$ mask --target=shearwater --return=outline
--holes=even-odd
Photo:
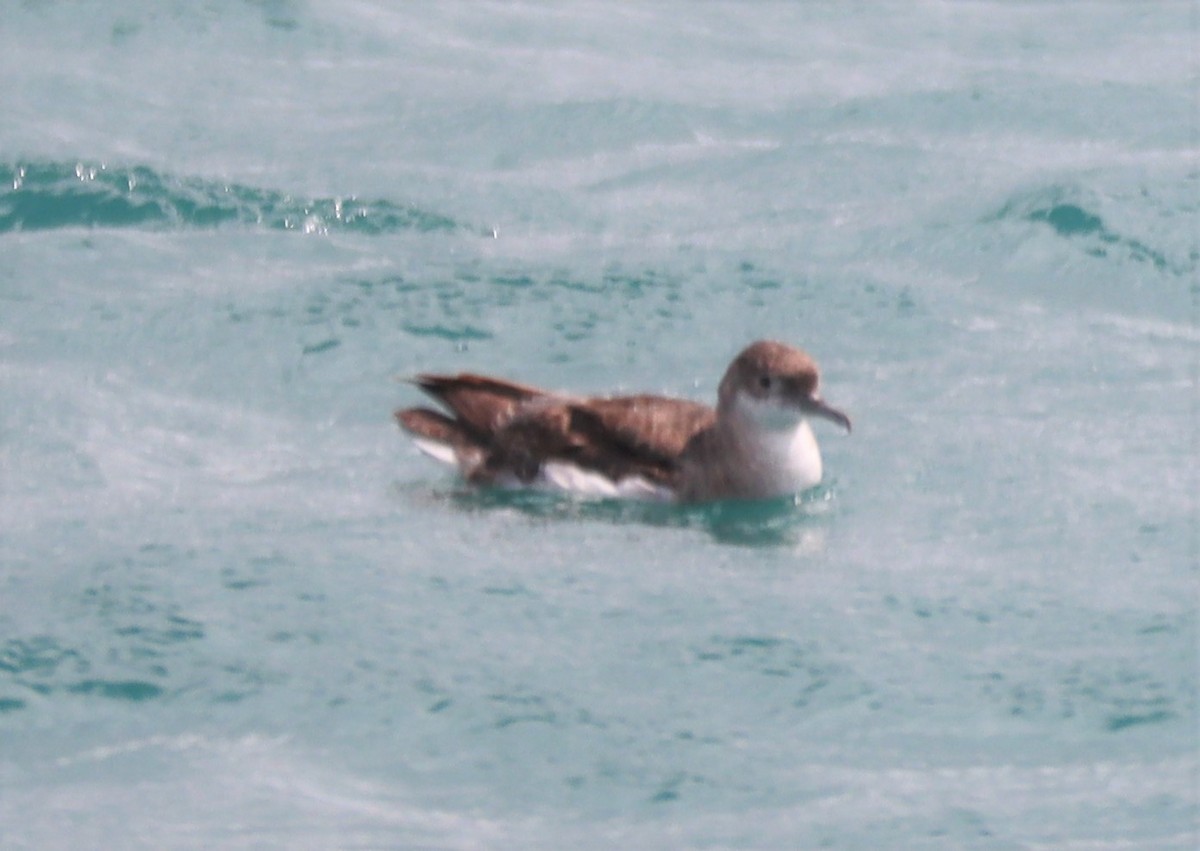
[[[818,416],[851,430],[850,417],[820,398],[818,365],[805,351],[777,341],[758,341],[745,348],[731,363],[719,385],[716,409],[694,401],[647,394],[598,397],[571,396],[474,373],[418,375],[411,381],[444,407],[447,413],[419,407],[397,410],[394,416],[425,454],[456,467],[468,482],[486,486],[546,488],[595,497],[630,498],[688,503],[738,499],[764,499],[798,493],[820,483],[823,463],[808,418]]]

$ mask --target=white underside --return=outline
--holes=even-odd
[[[415,445],[422,453],[439,462],[451,466],[459,467],[457,453],[450,445],[425,438],[414,436],[412,438]]]
[[[675,496],[671,489],[656,484],[640,476],[631,476],[615,481],[601,474],[564,461],[548,461],[543,464],[537,478],[531,484],[522,482],[514,476],[503,477],[495,483],[500,487],[517,489],[526,487],[597,499],[626,499],[659,502],[671,502]],[[413,437],[414,443],[422,453],[439,462],[464,472],[457,453],[451,446],[427,438]]]
[[[785,431],[761,433],[755,450],[763,460],[761,464],[762,474],[767,480],[762,484],[773,496],[794,493],[813,487],[820,482],[823,473],[820,452],[811,428],[805,419],[792,429]]]
[[[782,405],[774,400],[760,400],[742,397],[738,400],[737,450],[746,469],[752,470],[752,484],[745,489],[756,498],[767,498],[797,493],[817,485],[823,474],[821,455],[809,422],[790,405]]]
[[[674,499],[673,491],[639,476],[629,476],[615,481],[597,472],[584,469],[568,462],[550,461],[542,464],[537,486],[578,496],[605,499],[627,499],[660,502],[668,502]]]

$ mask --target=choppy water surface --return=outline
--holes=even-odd
[[[1197,590],[1200,471],[1195,9],[1181,4],[757,5],[391,5],[234,3],[88,7],[52,2],[9,10],[0,38],[0,610],[0,836],[3,847],[832,848],[1195,848],[1198,828]],[[557,388],[646,390],[709,399],[730,356],[762,335],[801,344],[823,364],[826,397],[855,417],[853,437],[819,426],[828,479],[794,502],[679,510],[469,491],[420,456],[397,434],[389,412],[416,397],[394,378],[425,369],[485,369]]]

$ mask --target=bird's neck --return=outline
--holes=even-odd
[[[819,483],[822,473],[821,457],[814,435],[806,419],[801,419],[781,427],[767,427],[753,417],[737,411],[721,411],[703,456],[695,458],[689,473],[694,480],[693,489],[711,498],[765,499],[797,493]]]

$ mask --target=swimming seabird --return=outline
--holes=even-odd
[[[716,408],[688,400],[646,394],[599,397],[570,396],[475,373],[417,375],[412,382],[441,405],[447,413],[420,407],[397,410],[394,417],[425,454],[457,468],[469,483],[505,487],[539,487],[598,497],[634,498],[692,503],[734,499],[765,499],[798,493],[820,483],[823,463],[808,419],[823,418],[851,431],[850,417],[820,398],[818,366],[805,351],[776,341],[758,341],[748,346],[732,361],[719,385]]]

